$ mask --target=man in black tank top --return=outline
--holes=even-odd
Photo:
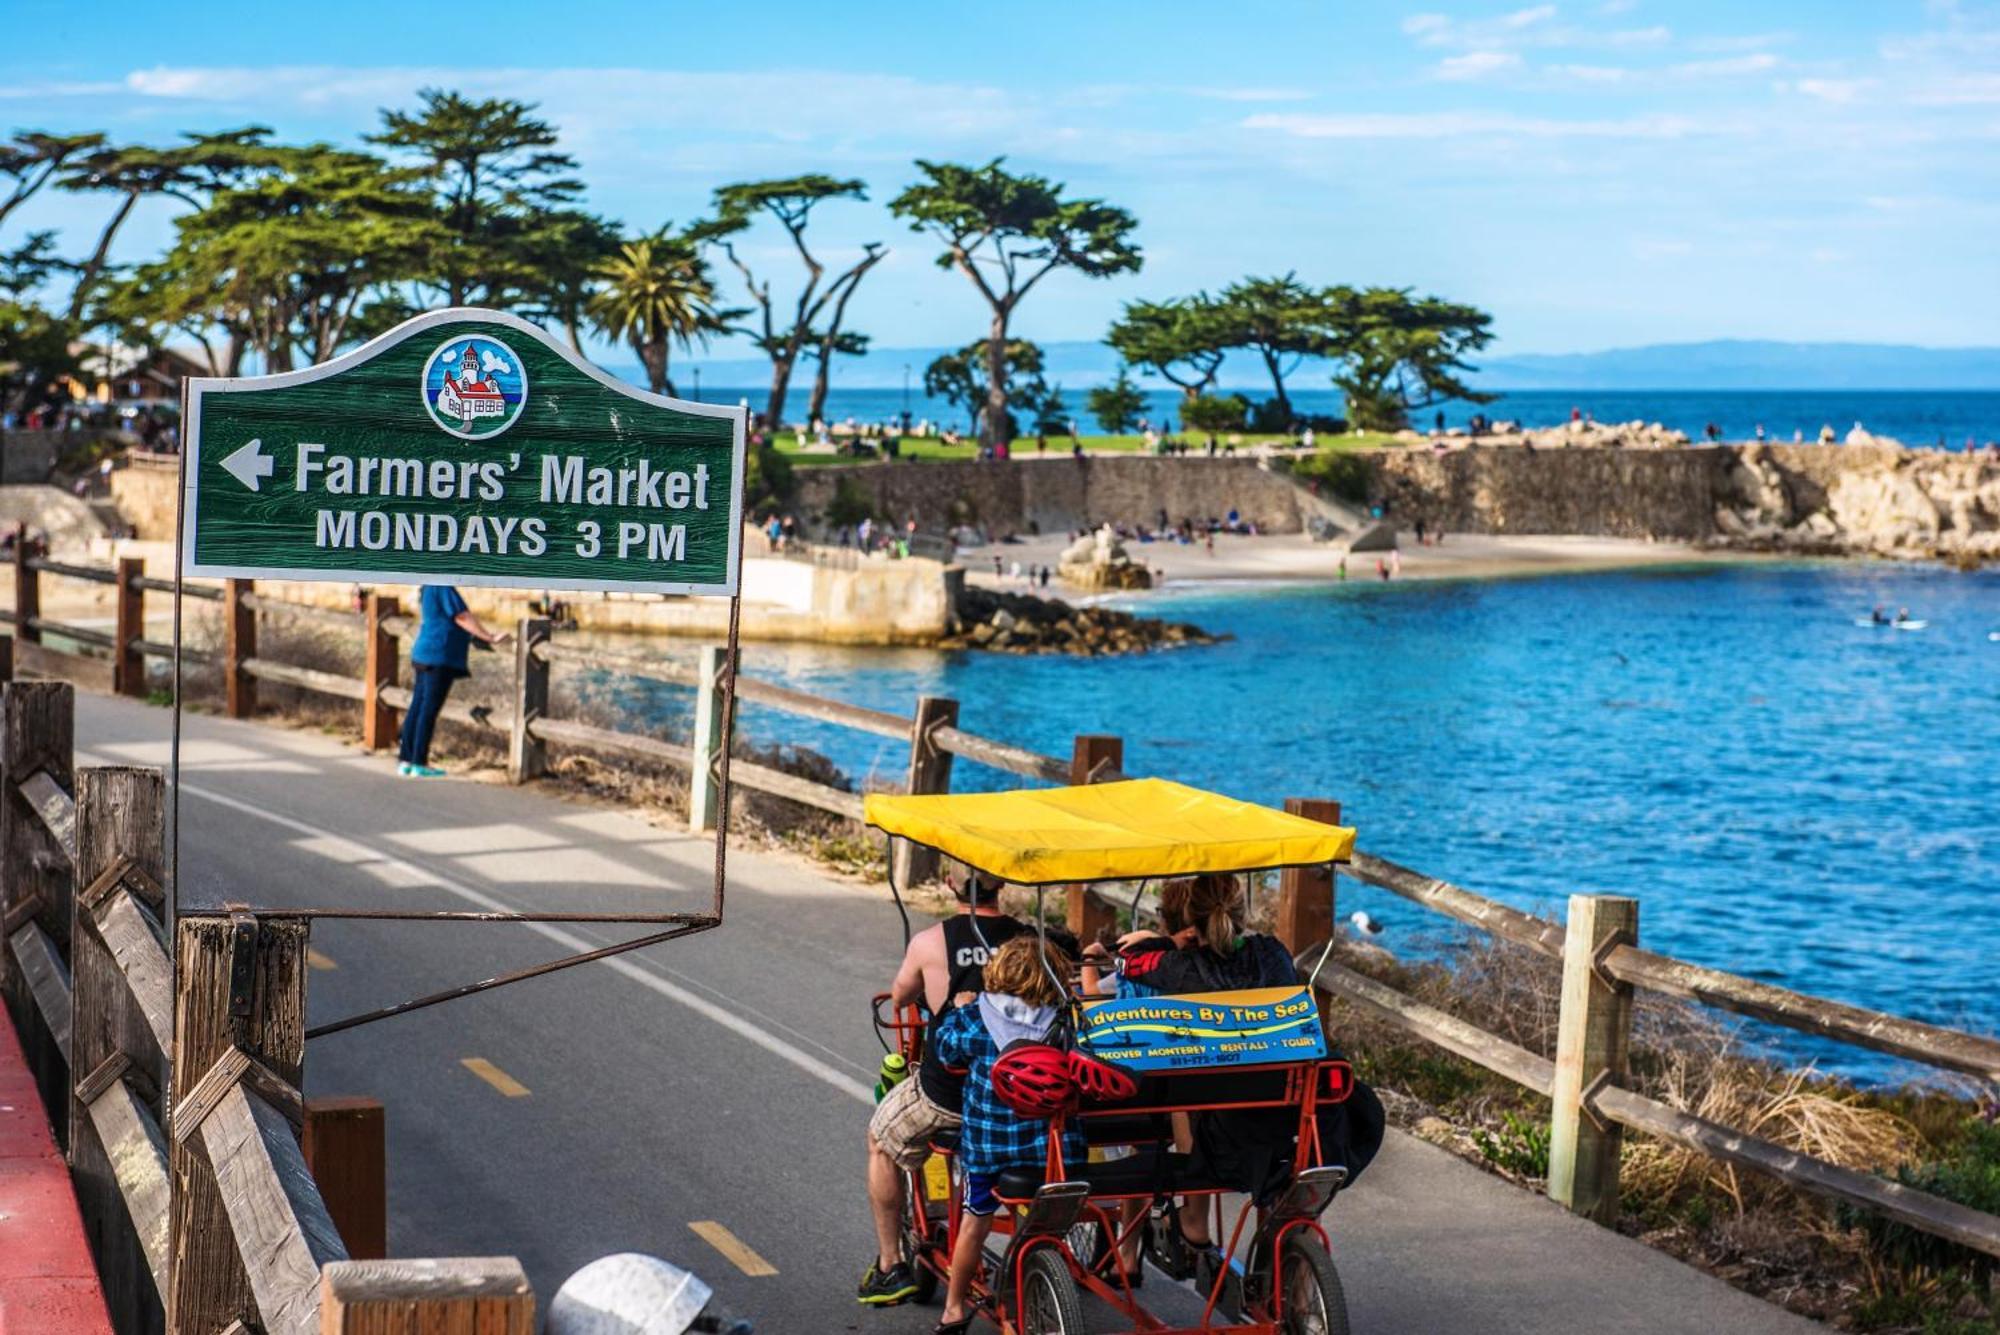
[[[901,1254],[900,1233],[907,1170],[922,1168],[935,1135],[958,1127],[966,1072],[949,1070],[932,1060],[930,1035],[956,995],[983,990],[983,968],[994,949],[1029,927],[998,910],[999,883],[976,872],[955,888],[962,907],[958,915],[913,935],[891,989],[892,1007],[921,1002],[931,1013],[924,1055],[916,1073],[885,1094],[869,1124],[867,1178],[878,1243],[878,1256],[861,1281],[858,1298],[863,1304],[892,1305],[905,1301],[917,1291],[913,1274]]]

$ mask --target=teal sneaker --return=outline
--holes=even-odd
[[[917,1293],[918,1287],[909,1262],[900,1261],[884,1273],[877,1263],[871,1262],[858,1288],[857,1299],[862,1304],[876,1306],[891,1306],[903,1304]]]
[[[411,765],[408,770],[408,776],[413,778],[428,779],[442,778],[447,776],[447,772],[440,768],[421,765]]]
[[[397,769],[398,776],[407,778],[412,776],[413,766],[407,762],[399,762]]]

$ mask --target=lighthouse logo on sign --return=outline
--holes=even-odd
[[[519,357],[504,342],[486,335],[464,335],[439,345],[426,362],[421,393],[427,410],[438,426],[453,435],[468,440],[500,435],[518,419],[527,399],[528,384],[525,369]]]

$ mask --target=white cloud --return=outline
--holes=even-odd
[[[507,360],[490,350],[481,350],[481,367],[483,372],[499,372],[503,374],[511,374],[513,369]]]
[[[1548,22],[1557,15],[1557,6],[1551,3],[1538,5],[1512,12],[1502,17],[1499,21],[1504,28],[1521,29]]]
[[[1310,100],[1315,95],[1308,90],[1278,87],[1243,87],[1239,88],[1193,88],[1188,90],[1192,95],[1215,100],[1245,103],[1293,102]]]
[[[1780,63],[1779,58],[1772,53],[1760,53],[1680,64],[1669,67],[1668,73],[1674,77],[1696,79],[1738,76],[1765,72],[1776,68]]]
[[[748,134],[796,141],[828,134],[903,133],[918,124],[934,137],[1012,138],[1031,118],[1033,103],[999,88],[858,71],[765,70],[751,73],[614,68],[295,67],[154,67],[129,73],[124,87],[141,97],[264,107],[290,104],[317,110],[351,107],[370,120],[378,107],[410,103],[419,87],[451,87],[476,96],[504,95],[538,103],[572,143],[619,137],[632,131],[687,128],[710,134]]]
[[[1436,78],[1449,81],[1461,81],[1477,79],[1506,70],[1518,68],[1522,63],[1521,56],[1511,52],[1489,51],[1477,51],[1441,59],[1434,72]]]
[[[1561,64],[1545,67],[1542,73],[1553,77],[1557,80],[1593,85],[1599,85],[1623,82],[1636,72],[1626,67],[1574,64]]]
[[[439,350],[434,359],[435,364],[442,365],[448,365],[456,363],[462,355],[462,350],[454,345]]]
[[[1789,85],[1791,90],[1805,96],[1829,103],[1844,104],[1852,102],[1874,81],[1862,78],[1837,79],[1831,78],[1808,77],[1795,80]]]
[[[1303,113],[1265,113],[1246,118],[1241,124],[1245,129],[1269,131],[1306,139],[1443,139],[1467,137],[1508,138],[1606,138],[1661,139],[1680,138],[1700,131],[1691,118],[1653,114],[1617,120],[1567,120],[1518,116],[1506,113],[1476,111],[1472,112],[1307,114]]]
[[[1919,105],[1934,106],[1956,106],[2000,104],[2000,73],[1953,73],[1924,84],[1911,94],[1911,100]]]
[[[1694,245],[1685,239],[1640,237],[1632,240],[1631,247],[1635,257],[1644,260],[1659,260],[1685,257],[1693,253]]]
[[[1487,19],[1458,20],[1440,13],[1420,13],[1406,18],[1401,25],[1402,32],[1422,46],[1474,52],[1534,48],[1569,48],[1654,46],[1671,40],[1671,32],[1663,25],[1623,30],[1556,22],[1559,12],[1555,4],[1539,4]]]

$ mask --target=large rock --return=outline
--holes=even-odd
[[[1144,565],[1132,560],[1123,544],[1109,525],[1105,525],[1092,534],[1078,540],[1062,553],[1057,566],[1058,576],[1066,583],[1090,592],[1117,590],[1147,589],[1152,586],[1151,572]]]

